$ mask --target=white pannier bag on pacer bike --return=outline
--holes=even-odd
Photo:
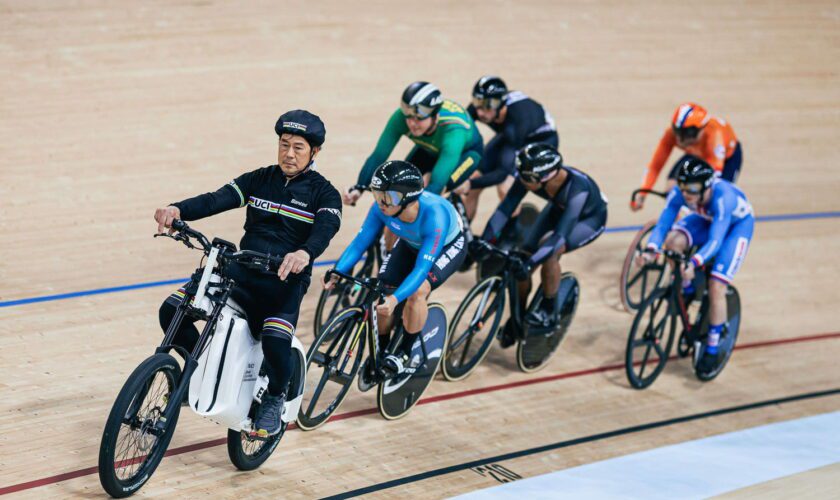
[[[260,341],[251,335],[244,311],[229,297],[235,283],[227,275],[228,266],[234,263],[269,273],[275,273],[283,258],[246,250],[237,251],[235,244],[216,238],[211,243],[199,232],[189,228],[183,221],[175,220],[171,237],[191,248],[196,241],[206,257],[203,267],[197,269],[184,289],[185,293],[160,345],[154,354],[141,363],[128,378],[114,403],[103,432],[98,463],[100,482],[107,493],[114,497],[126,497],[140,489],[151,476],[162,459],[174,433],[183,399],[187,396],[190,408],[198,414],[228,428],[227,447],[230,460],[240,470],[255,470],[270,456],[279,443],[289,422],[297,418],[304,390],[306,362],[303,347],[297,338],[292,339],[293,374],[286,393],[288,397],[283,410],[281,432],[264,440],[250,437],[255,412],[268,385]],[[207,321],[192,352],[173,344],[175,334],[185,316]],[[183,370],[172,353],[173,349],[184,359]]]

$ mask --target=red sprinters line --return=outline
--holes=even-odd
[[[502,390],[594,374],[623,369],[624,363],[597,367],[589,369],[507,383],[425,398],[416,404],[420,405],[434,403]],[[98,467],[90,467],[53,476],[0,488],[0,495],[31,489],[97,473]],[[840,338],[840,332],[827,333],[747,343],[736,346],[736,350],[747,349]],[[226,444],[226,437],[167,450],[165,456],[173,456]],[[370,408],[339,414],[331,418],[331,421],[343,420],[376,413],[377,408]],[[288,431],[296,428],[295,423],[289,424]]]

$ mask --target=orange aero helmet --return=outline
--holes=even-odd
[[[682,104],[676,109],[672,118],[672,129],[677,138],[683,141],[696,139],[702,129],[708,122],[710,118],[705,108],[697,104],[689,102]]]

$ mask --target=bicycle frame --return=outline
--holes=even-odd
[[[683,279],[681,265],[688,260],[684,255],[670,250],[666,250],[662,253],[671,261],[672,277],[668,293],[672,298],[672,303],[676,304],[678,309],[674,312],[679,316],[684,330],[692,333],[696,325],[691,320],[688,313],[688,308],[689,304],[681,292],[681,288]],[[704,288],[705,283],[708,279],[707,272],[707,266],[705,265],[695,270],[704,274]],[[705,315],[708,304],[701,306],[701,310],[697,317],[698,320],[702,319]]]
[[[383,291],[380,282],[374,278],[360,279],[336,270],[330,270],[327,274],[327,280],[333,274],[344,280],[352,282],[357,285],[366,288],[371,292],[358,307],[362,308],[364,315],[363,321],[359,325],[353,335],[350,348],[346,353],[342,365],[342,369],[350,359],[360,338],[362,328],[366,329],[368,336],[368,354],[371,359],[375,373],[381,373],[381,364],[378,356],[379,348],[379,331],[375,305],[383,298]],[[385,352],[391,352],[396,344],[396,340],[404,330],[401,322],[391,326],[393,332]],[[396,323],[400,317],[405,303],[397,304],[392,317]],[[425,363],[428,358],[424,339],[421,334],[420,339]],[[342,337],[337,335],[336,340]]]
[[[509,306],[514,322],[521,333],[524,321],[523,321],[525,309],[520,302],[520,294],[518,286],[518,280],[513,276],[513,272],[511,268],[513,259],[522,257],[521,255],[513,254],[509,251],[502,250],[494,246],[490,251],[506,259],[503,267],[501,277],[504,287],[508,294]]]

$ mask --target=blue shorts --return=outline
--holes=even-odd
[[[728,284],[731,282],[741,266],[747,253],[754,227],[754,217],[749,217],[733,224],[724,238],[720,250],[714,255],[711,277]],[[682,219],[674,225],[673,229],[685,235],[688,239],[689,246],[702,247],[708,240],[711,222],[698,214],[693,213]]]

